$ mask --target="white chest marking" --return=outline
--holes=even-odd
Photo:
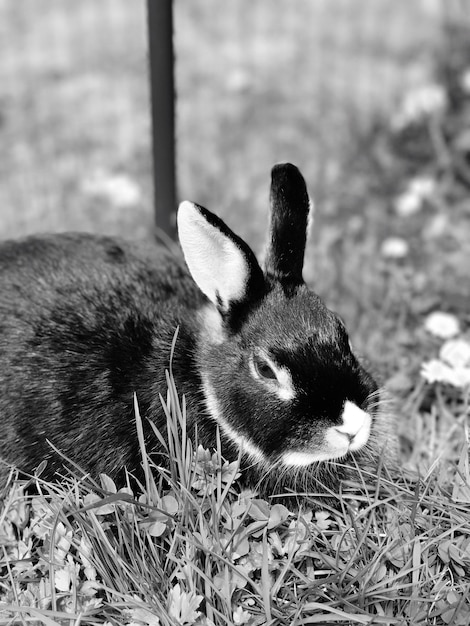
[[[224,417],[218,400],[208,377],[203,374],[203,390],[205,398],[207,410],[212,418],[219,426],[222,431],[243,453],[248,455],[253,462],[258,463],[265,462],[265,457],[262,451],[254,444],[250,440],[236,432]]]

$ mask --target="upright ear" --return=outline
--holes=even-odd
[[[293,286],[303,283],[302,273],[311,204],[304,179],[297,167],[289,163],[275,165],[271,173],[272,177],[270,194],[271,212],[270,230],[265,265],[266,272],[272,275],[285,286]]]
[[[180,204],[177,215],[178,233],[186,263],[193,278],[200,289],[219,309],[221,313],[228,313],[234,304],[242,304],[262,295],[264,284],[264,276],[253,252],[245,242],[231,231],[221,219],[206,209],[190,202],[186,201]]]

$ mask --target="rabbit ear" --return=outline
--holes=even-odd
[[[179,238],[187,265],[194,280],[200,289],[219,309],[223,313],[227,313],[234,304],[241,304],[254,297],[263,295],[264,276],[254,254],[247,244],[230,230],[220,218],[201,206],[185,201],[180,204],[177,216]]]
[[[286,287],[303,283],[302,273],[311,204],[304,179],[297,167],[289,163],[275,165],[271,171],[272,178],[270,195],[271,209],[271,220],[268,246],[265,264],[266,272],[273,275]]]

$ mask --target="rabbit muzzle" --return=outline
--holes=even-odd
[[[318,462],[341,458],[352,452],[358,451],[366,445],[370,435],[372,422],[372,418],[370,414],[359,407],[353,402],[346,400],[342,413],[342,422],[339,426],[335,425],[326,429],[321,445],[316,444],[311,446],[307,443],[302,449],[288,452],[283,455],[283,463],[287,466],[306,466]]]

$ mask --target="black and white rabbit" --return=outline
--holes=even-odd
[[[49,460],[43,476],[51,478],[62,462],[45,440],[50,440],[61,452],[96,477],[100,471],[117,478],[125,467],[138,475],[141,471],[132,395],[136,392],[142,415],[163,428],[165,423],[158,394],[165,392],[165,375],[176,326],[180,328],[173,360],[173,371],[178,391],[186,396],[190,433],[196,423],[199,442],[212,449],[216,442],[216,427],[220,428],[225,458],[236,458],[241,448],[247,483],[264,485],[264,491],[291,489],[337,489],[344,474],[343,464],[355,457],[357,464],[377,453],[385,441],[378,419],[378,386],[352,353],[344,324],[303,282],[302,272],[310,203],[304,179],[295,166],[281,163],[272,169],[270,234],[264,271],[250,248],[215,215],[194,203],[182,202],[177,215],[179,236],[189,274],[183,261],[157,246],[83,234],[61,234],[30,237],[0,244],[0,458],[30,472],[44,459]],[[148,447],[158,452],[158,440],[149,439]],[[7,476],[8,467],[0,462],[0,478]]]

